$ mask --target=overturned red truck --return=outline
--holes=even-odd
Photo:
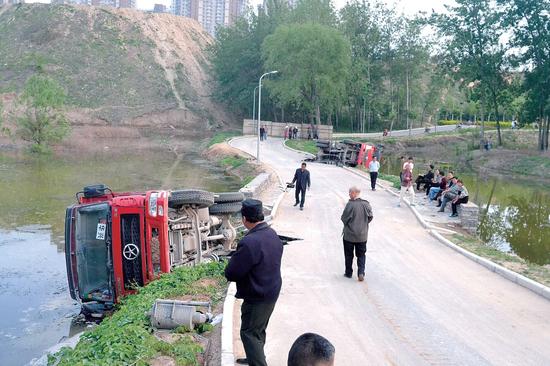
[[[317,156],[314,160],[322,163],[333,164],[341,166],[345,165],[353,167],[364,165],[366,168],[375,156],[380,160],[383,145],[377,145],[375,146],[367,143],[348,140],[339,141],[321,140],[317,140],[316,145],[319,149]]]
[[[83,312],[89,314],[101,313],[111,308],[121,297],[133,292],[136,286],[143,286],[174,267],[216,260],[234,250],[236,230],[231,224],[230,215],[240,211],[243,194],[239,192],[215,193],[199,190],[152,190],[144,192],[114,192],[104,185],[93,185],[76,194],[77,203],[67,208],[65,226],[65,249],[68,280],[71,297],[81,303]]]

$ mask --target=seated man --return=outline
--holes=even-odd
[[[450,188],[453,184],[453,182],[454,172],[450,171],[447,173],[446,180],[446,188],[443,189],[436,193],[434,199],[439,201],[440,202],[440,198],[443,193],[445,190]],[[436,206],[439,207],[440,205],[440,203]]]
[[[434,176],[433,170],[435,165],[431,164],[429,166],[428,172],[424,175],[419,175],[415,181],[417,190],[420,190],[420,185],[425,183],[424,187],[427,191],[431,183]]]
[[[439,175],[438,182],[437,184],[435,183],[434,182],[428,191],[429,200],[430,202],[434,200],[439,192],[443,191],[443,190],[447,189],[447,177],[446,179],[445,174],[442,170],[441,172],[437,171]]]
[[[457,183],[457,177],[453,177],[452,180],[453,185],[443,191],[442,196],[441,203],[437,206],[441,208],[437,211],[440,212],[444,212],[445,207],[448,202],[453,200],[459,195],[459,191],[460,187]]]
[[[298,337],[292,345],[288,355],[287,366],[333,366],[334,364],[335,347],[326,338],[314,333],[305,333]]]
[[[449,217],[458,217],[458,214],[457,209],[460,204],[463,204],[468,203],[469,198],[469,194],[468,191],[461,180],[457,180],[457,186],[459,186],[459,195],[453,200],[452,201],[452,212]]]
[[[439,169],[435,169],[435,175],[432,180],[429,184],[427,183],[425,187],[426,187],[426,196],[428,196],[430,191],[432,187],[439,187],[442,179],[444,176],[444,172],[442,175],[442,173]]]

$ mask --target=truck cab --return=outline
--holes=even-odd
[[[234,249],[236,232],[230,221],[231,214],[238,212],[244,196],[237,192],[219,195],[201,190],[151,190],[144,192],[114,192],[104,185],[87,186],[76,195],[77,203],[66,208],[65,233],[65,250],[68,280],[71,297],[81,303],[84,313],[101,313],[111,308],[122,297],[154,280],[162,273],[170,272],[172,268],[183,265],[192,265],[205,261],[215,260]]]

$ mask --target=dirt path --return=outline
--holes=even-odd
[[[396,198],[384,191],[370,192],[367,181],[337,167],[312,163],[308,166],[312,176],[312,189],[308,193],[304,212],[292,206],[294,202],[293,194],[287,194],[281,204],[274,226],[282,234],[296,235],[305,239],[285,248],[283,260],[283,289],[268,329],[266,352],[269,365],[285,365],[287,353],[294,339],[304,332],[316,332],[329,338],[336,347],[336,365],[541,365],[550,363],[550,302],[482,267],[439,243],[420,226],[409,209],[396,207]],[[370,227],[367,257],[366,281],[362,283],[344,278],[340,215],[347,200],[347,190],[352,184],[363,188],[363,196],[372,203],[375,218]],[[280,139],[271,139],[262,144],[262,160],[276,169],[284,180],[291,180],[294,169],[299,165],[300,155],[283,148]],[[254,139],[237,139],[232,145],[253,154],[256,150]]]

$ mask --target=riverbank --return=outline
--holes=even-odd
[[[486,131],[485,136],[492,141],[492,149],[488,151],[480,150],[479,129],[475,128],[468,128],[450,132],[436,133],[403,138],[391,137],[375,137],[363,140],[370,143],[383,145],[383,156],[396,160],[400,156],[414,156],[417,163],[415,168],[420,174],[425,166],[419,163],[430,163],[459,171],[480,174],[489,177],[495,177],[526,181],[536,181],[540,183],[550,183],[550,152],[541,152],[536,149],[537,137],[537,132],[532,130],[502,130],[503,147],[496,146],[497,139],[495,130]],[[389,170],[396,170],[393,166],[397,162],[391,161]]]
[[[74,349],[65,347],[55,354],[48,357],[48,365],[70,366],[78,364],[111,365],[121,364],[142,365],[197,365],[220,355],[212,350],[219,349],[219,345],[212,347],[219,335],[211,326],[200,326],[190,330],[181,327],[171,331],[152,330],[147,313],[151,308],[156,299],[171,299],[189,301],[211,301],[214,315],[221,313],[221,305],[227,285],[223,273],[225,262],[217,262],[191,267],[183,267],[177,268],[145,287],[139,288],[138,293],[124,298],[112,316],[108,317],[92,330],[85,332]]]
[[[470,234],[461,228],[454,221],[448,220],[448,222],[442,228],[447,231],[441,234],[447,239],[464,249],[469,251],[530,279],[546,286],[550,286],[550,264],[542,265],[529,262],[512,253],[507,253],[487,245],[476,236]],[[388,174],[380,174],[378,182],[383,188],[398,194],[400,187],[399,176]],[[420,142],[436,140],[444,138],[444,141],[448,141],[448,136],[423,136],[415,139],[416,143]],[[310,151],[303,148],[307,144],[307,140],[301,143],[295,143],[291,148],[310,153]],[[367,170],[362,167],[358,167],[353,169],[363,172],[365,178],[370,180],[367,176]],[[407,143],[399,142],[400,146],[406,146]],[[420,205],[426,204],[422,200],[423,196],[421,196]],[[284,143],[288,147],[288,140]],[[427,215],[430,211],[423,211]],[[430,221],[427,217],[423,219]],[[422,143],[420,146],[427,146]],[[435,207],[431,210],[435,212]]]

